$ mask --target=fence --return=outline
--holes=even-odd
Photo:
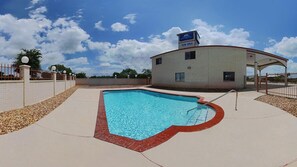
[[[20,69],[10,64],[0,64],[0,80],[20,80]],[[54,79],[51,77],[53,76],[51,71],[34,70],[30,69],[30,80],[50,80]],[[64,74],[58,73],[56,73],[56,80],[64,80]],[[70,80],[72,76],[67,76],[67,80]]]
[[[277,74],[266,74],[266,76],[262,77],[257,77],[257,91],[272,95],[282,96],[290,98],[297,98],[297,73],[289,73],[287,74],[287,78],[286,80],[285,74],[279,73]]]
[[[18,80],[13,79],[7,80],[0,80],[0,112],[20,108],[29,105],[34,104],[47,99],[53,97],[58,94],[63,92],[75,85],[74,77],[70,76],[68,81],[66,74],[58,74],[55,72],[51,72],[49,77],[45,80],[43,76],[42,78],[42,73],[38,74],[41,80],[33,79],[32,74],[30,71],[30,66],[23,65],[19,68],[17,76],[19,74]],[[56,78],[63,76],[63,80],[59,80]],[[4,74],[6,75],[9,73],[5,70]],[[9,69],[13,72],[14,70]],[[15,68],[10,66],[8,67]]]
[[[18,80],[20,79],[19,74],[17,71],[18,69],[13,66],[14,65],[6,64],[0,64],[0,80]]]
[[[148,78],[79,78],[77,79],[76,80],[76,84],[79,85],[100,86],[107,85],[149,85],[150,83],[150,79]]]

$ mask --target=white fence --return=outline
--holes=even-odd
[[[0,80],[0,113],[6,111],[14,109],[21,108],[28,105],[34,104],[55,96],[56,95],[63,92],[72,87],[75,86],[75,81],[72,77],[69,81],[65,73],[64,80],[56,80],[56,73],[54,72],[52,73],[53,77],[53,80],[30,80],[30,67],[25,65],[20,67],[20,74],[21,80]]]

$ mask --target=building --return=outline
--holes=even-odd
[[[199,46],[199,34],[195,31],[191,31],[182,34],[178,34],[179,40],[179,49],[156,55],[151,57],[152,63],[152,85],[158,87],[182,88],[215,89],[240,89],[245,87],[246,83],[246,75],[247,67],[253,67],[255,76],[265,68],[272,65],[279,65],[285,67],[285,73],[287,73],[287,59],[282,57],[255,49],[233,46],[214,45],[204,46]]]

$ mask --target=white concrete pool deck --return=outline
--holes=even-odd
[[[15,132],[0,136],[0,166],[7,167],[55,167],[91,167],[95,166],[114,167],[120,166],[135,167],[143,166],[150,167],[155,167],[157,163],[165,167],[197,166],[206,167],[219,167],[224,166],[233,167],[266,167],[297,166],[297,118],[277,108],[253,99],[263,94],[252,91],[240,92],[238,102],[238,111],[234,111],[235,94],[232,93],[214,102],[224,108],[225,116],[219,124],[211,128],[202,131],[187,133],[179,133],[166,142],[142,153],[135,152],[122,147],[93,138],[98,108],[99,95],[100,89],[92,88],[80,88],[61,105],[48,115],[34,124],[21,130]],[[210,100],[224,93],[216,93],[182,92],[182,94],[197,95],[205,97],[205,100]],[[177,92],[175,91],[170,91],[160,90],[166,92]]]

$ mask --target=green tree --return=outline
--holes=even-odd
[[[87,78],[86,75],[86,74],[87,73],[81,72],[76,74],[76,78]]]
[[[142,74],[146,75],[147,77],[151,77],[151,73],[152,73],[150,69],[143,69],[142,72]]]
[[[54,64],[56,65],[52,65],[47,69],[51,70],[52,66],[56,66],[56,71],[62,73],[63,73],[64,69],[66,72],[66,74],[73,73],[71,69],[71,68],[63,66],[65,65],[59,64]]]
[[[124,77],[128,77],[129,74],[130,78],[134,78],[136,76],[134,75],[138,75],[137,74],[136,70],[129,68],[123,70],[121,70],[123,71],[119,74]]]
[[[28,49],[22,49],[20,53],[18,54],[17,55],[17,56],[14,62],[13,61],[13,66],[16,67],[18,67],[24,63],[21,62],[21,58],[24,56],[27,56],[29,59],[29,63],[28,61],[27,65],[31,66],[31,70],[41,70],[41,66],[40,66],[42,55],[40,51],[41,50],[35,49],[26,50]]]
[[[116,78],[121,78],[121,77],[120,73],[116,72],[114,72],[112,76],[114,79],[116,75],[118,77]]]

